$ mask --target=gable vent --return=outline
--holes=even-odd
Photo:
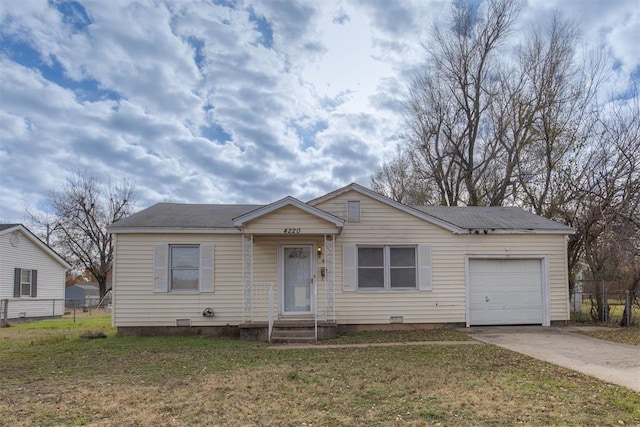
[[[360,201],[348,201],[347,204],[347,222],[352,223],[359,223],[360,221],[361,208],[360,207]]]

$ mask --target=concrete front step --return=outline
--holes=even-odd
[[[290,337],[294,336],[311,337],[315,337],[315,333],[313,329],[300,328],[296,329],[283,329],[275,328],[272,332],[272,336],[276,335],[280,337]]]
[[[275,328],[272,332],[271,338],[271,342],[277,343],[290,342],[294,342],[298,343],[305,342],[316,342],[314,329],[306,328],[289,328],[285,329]]]
[[[288,319],[284,320],[280,319],[281,320],[275,320],[273,324],[274,328],[314,328],[314,320],[292,320]]]
[[[315,332],[315,321],[307,319],[279,319],[274,321],[273,329],[271,337],[271,342],[278,343],[290,342],[303,343],[311,343],[316,341]],[[254,323],[245,323],[240,325],[240,336],[245,339],[261,340],[265,341],[269,340],[268,333],[268,322],[256,322]],[[328,339],[336,336],[337,332],[337,324],[334,322],[322,321],[318,321],[318,340]]]

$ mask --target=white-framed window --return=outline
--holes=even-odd
[[[422,243],[394,244],[359,244],[347,243],[342,245],[342,286],[344,292],[368,291],[405,290],[432,291],[432,277],[431,244],[420,242]],[[382,279],[382,286],[379,284]]]
[[[170,245],[169,258],[170,256],[169,267],[169,290],[173,291],[178,290],[186,290],[195,291],[199,290],[200,262],[200,245]]]
[[[357,288],[363,290],[417,289],[417,253],[416,246],[408,246],[382,245],[380,246],[357,246]]]
[[[25,269],[21,269],[20,290],[20,297],[30,297],[32,292],[32,270]]]
[[[33,269],[14,268],[14,298],[29,297],[37,297],[37,270]]]
[[[153,264],[154,269],[153,286],[153,292],[172,292],[181,293],[204,292],[214,292],[214,245],[210,244],[171,243],[167,244],[158,244],[154,246]]]

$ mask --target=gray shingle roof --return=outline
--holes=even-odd
[[[116,228],[162,227],[167,228],[235,228],[232,219],[261,207],[264,205],[225,205],[203,204],[188,204],[158,203],[114,223],[111,227]]]
[[[210,229],[234,228],[233,219],[266,205],[240,205],[190,204],[159,203],[112,224],[111,228],[147,228]],[[454,207],[432,206],[414,206],[414,208],[428,215],[462,229],[475,230],[502,230],[567,232],[571,233],[572,229],[560,223],[541,217],[517,207]]]
[[[0,231],[15,227],[20,225],[22,224],[0,224]]]
[[[572,232],[571,228],[565,225],[534,214],[517,207],[456,207],[434,206],[414,206],[414,208],[419,210],[432,216],[464,229],[495,230],[526,230],[568,232]]]

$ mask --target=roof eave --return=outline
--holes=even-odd
[[[0,235],[8,234],[16,230],[23,228],[26,228],[21,224],[14,224],[13,226],[0,230]]]
[[[108,227],[108,232],[112,234],[156,234],[160,233],[169,234],[237,234],[241,231],[234,227],[228,227],[222,228],[218,227],[214,228],[180,227]]]
[[[462,233],[455,233],[458,234],[478,234],[480,235],[491,234],[549,234],[570,235],[576,232],[572,229],[567,230],[551,229],[494,229],[487,227],[480,227],[476,228],[468,228]],[[487,229],[487,233],[483,232]]]

